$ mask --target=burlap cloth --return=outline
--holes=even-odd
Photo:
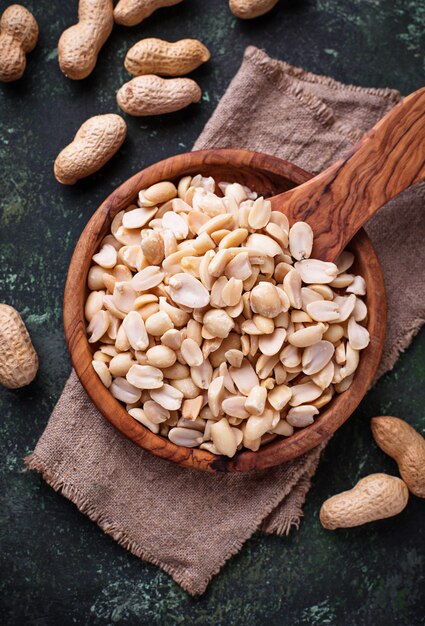
[[[71,500],[106,532],[137,556],[161,567],[191,594],[200,594],[229,557],[239,551],[246,540],[258,529],[283,535],[299,524],[304,500],[319,460],[320,449],[279,467],[246,475],[215,475],[187,470],[150,455],[119,434],[94,407],[73,372],[35,450],[26,461],[28,467],[39,471],[50,485]],[[312,172],[319,172],[340,155],[401,98],[397,91],[348,86],[325,77],[312,74],[272,59],[256,48],[250,47],[246,51],[243,63],[194,148],[233,147],[254,149],[290,160]],[[399,353],[405,349],[424,321],[425,223],[422,212],[424,189],[417,186],[390,203],[367,227],[383,266],[389,301],[389,322],[385,350],[379,374],[391,369]]]

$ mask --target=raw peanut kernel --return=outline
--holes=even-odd
[[[226,306],[236,306],[241,299],[242,295],[243,284],[241,280],[231,277],[224,287],[222,293],[222,298]]]
[[[181,354],[186,363],[191,367],[195,366],[199,366],[203,364],[204,358],[202,352],[198,344],[192,339],[187,338],[182,341],[181,347]]]
[[[252,388],[245,402],[244,406],[248,413],[255,415],[261,415],[264,411],[267,398],[267,390],[263,387],[257,385]]]
[[[264,197],[260,197],[255,200],[251,210],[248,216],[248,223],[251,228],[257,230],[264,228],[268,223],[270,219],[271,213],[271,203],[263,198]]]
[[[164,257],[164,240],[160,233],[152,231],[146,238],[142,239],[141,246],[144,255],[147,262],[152,265],[159,265],[163,261]]]
[[[252,311],[265,317],[274,318],[281,312],[282,306],[277,289],[272,284],[265,282],[261,282],[251,291],[250,300],[250,304]]]
[[[155,389],[163,386],[163,374],[161,370],[155,367],[136,364],[131,366],[126,376],[127,381],[139,389]]]
[[[216,309],[208,311],[204,316],[203,321],[204,328],[214,337],[218,337],[223,338],[227,337],[234,326],[234,321],[224,310]]]
[[[233,430],[226,419],[223,418],[211,426],[211,433],[212,441],[216,449],[221,453],[229,457],[233,457],[237,449],[237,441]]]
[[[299,261],[300,260],[309,258],[312,250],[313,242],[313,232],[310,226],[304,222],[296,222],[289,231],[289,248],[292,257]]]
[[[170,348],[163,345],[159,345],[151,348],[146,352],[147,362],[148,360],[149,365],[159,368],[163,368],[172,366],[176,360],[176,353]]]

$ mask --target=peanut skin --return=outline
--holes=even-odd
[[[400,474],[407,485],[410,491],[418,497],[425,498],[425,438],[420,435],[414,428],[404,421],[396,417],[388,416],[380,416],[372,419],[372,430],[373,436],[377,444],[384,452],[395,460],[398,465]]]
[[[166,76],[179,76],[184,75],[193,71],[203,63],[209,60],[210,54],[207,48],[200,41],[193,39],[185,39],[172,43],[156,38],[147,38],[136,43],[127,53],[124,64],[128,72],[135,76],[150,74],[154,74]]]
[[[0,81],[5,82],[11,82],[19,79],[23,76],[26,66],[26,53],[31,52],[37,43],[39,31],[37,23],[32,14],[24,7],[17,4],[13,4],[6,9],[3,14],[0,21]]]
[[[20,388],[29,384],[34,378],[38,369],[38,358],[25,325],[18,312],[11,306],[4,304],[0,304],[0,384],[12,389]]]
[[[71,185],[79,180],[92,174],[101,168],[118,150],[124,141],[126,134],[126,123],[119,115],[111,114],[90,117],[80,128],[76,134],[73,141],[61,151],[55,161],[54,168],[55,177],[60,183]]]
[[[333,496],[324,502],[320,511],[320,520],[324,528],[332,530],[339,528],[346,528],[358,526],[366,523],[394,516],[401,512],[407,505],[409,494],[406,484],[399,478],[380,473],[367,476],[359,481],[352,489]]]
[[[277,4],[278,0],[229,0],[229,7],[232,13],[237,17],[243,19],[252,19],[263,15],[268,12]]]
[[[147,75],[137,77],[128,82],[121,87],[117,94],[117,102],[121,109],[127,113],[134,116],[146,116],[157,115],[177,111],[189,105],[189,104],[198,102],[201,98],[201,90],[195,81],[187,78],[164,79],[154,75]]]
[[[114,19],[117,24],[128,26],[133,26],[138,24],[148,17],[159,8],[172,6],[181,2],[183,0],[120,0],[114,10]]]
[[[78,23],[72,26],[63,32],[58,43],[58,55],[60,68],[67,77],[74,80],[81,80],[90,75],[96,65],[98,54],[112,32],[113,24],[113,5],[112,0],[79,0]]]

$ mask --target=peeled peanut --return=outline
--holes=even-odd
[[[70,185],[74,184],[79,180],[92,174],[105,165],[119,149],[124,141],[127,129],[125,121],[117,114],[107,114],[89,118],[80,128],[76,134],[73,141],[60,152],[55,161],[54,168],[55,177],[60,183]]]
[[[265,317],[275,318],[282,310],[282,305],[280,301],[278,292],[275,286],[267,282],[261,282],[252,289],[250,296],[250,303],[252,311]]]
[[[34,378],[38,369],[38,358],[25,325],[19,313],[11,306],[4,304],[0,304],[0,384],[12,389],[19,388],[28,385]]]
[[[98,54],[112,32],[113,24],[113,5],[112,0],[79,0],[78,17],[78,23],[65,30],[60,37],[58,45],[58,58],[61,71],[69,78],[75,80],[81,80],[90,75],[96,65]]]
[[[401,475],[409,490],[418,497],[425,498],[425,439],[414,428],[404,421],[396,417],[386,416],[382,416],[372,418],[372,431],[375,441],[382,450],[396,461]]]
[[[175,77],[184,75],[190,73],[203,63],[209,60],[210,54],[207,48],[199,41],[195,39],[183,39],[173,43],[156,38],[147,38],[136,43],[127,53],[124,64],[128,72],[135,76],[150,74]]]
[[[229,0],[229,8],[234,15],[242,19],[251,19],[263,15],[272,9],[277,4],[278,0]]]
[[[180,110],[192,103],[199,102],[202,94],[200,89],[196,82],[187,78],[181,78],[165,79],[151,74],[137,77],[122,86],[117,93],[117,102],[121,109],[130,115],[137,116],[147,116],[163,114]]]
[[[135,362],[130,352],[124,352],[118,354],[111,359],[109,363],[109,370],[112,376],[117,377],[125,377],[129,370]]]
[[[359,481],[354,488],[336,495],[325,501],[320,510],[320,520],[324,528],[330,529],[354,527],[373,521],[390,517],[398,514],[406,507],[409,495],[407,486],[401,479],[381,473],[367,476]]]
[[[114,10],[114,19],[116,23],[126,26],[133,26],[138,24],[145,19],[150,16],[153,12],[159,8],[172,6],[181,2],[183,0],[120,0]]]
[[[142,240],[141,245],[142,250],[145,258],[148,263],[152,265],[159,265],[164,259],[164,242],[162,237],[160,233],[153,231],[148,234],[148,236]]]
[[[237,449],[237,444],[234,431],[231,427],[226,419],[222,417],[222,419],[212,424],[211,429],[211,436],[214,445],[221,455],[223,454],[229,457],[233,457]]]
[[[149,349],[146,353],[148,364],[155,367],[160,368],[170,367],[175,363],[176,359],[176,353],[170,348],[164,345],[157,345]]]
[[[19,79],[23,76],[26,66],[26,53],[31,52],[37,43],[39,31],[37,23],[32,14],[24,7],[18,4],[13,4],[6,9],[2,15],[0,22],[0,81],[7,82],[11,82]]]

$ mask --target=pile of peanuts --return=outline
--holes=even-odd
[[[89,294],[85,309],[89,342],[96,345],[92,366],[114,397],[124,403],[129,414],[143,425],[179,445],[199,448],[231,457],[243,447],[255,451],[278,436],[290,437],[296,428],[308,427],[334,394],[349,389],[359,362],[360,351],[370,343],[366,327],[365,280],[348,272],[354,260],[353,254],[345,250],[335,264],[310,258],[314,235],[308,223],[297,222],[290,227],[285,215],[271,209],[271,202],[238,183],[216,182],[200,175],[181,178],[177,187],[171,182],[163,181],[139,192],[138,203],[117,214],[94,259],[88,275]]]

